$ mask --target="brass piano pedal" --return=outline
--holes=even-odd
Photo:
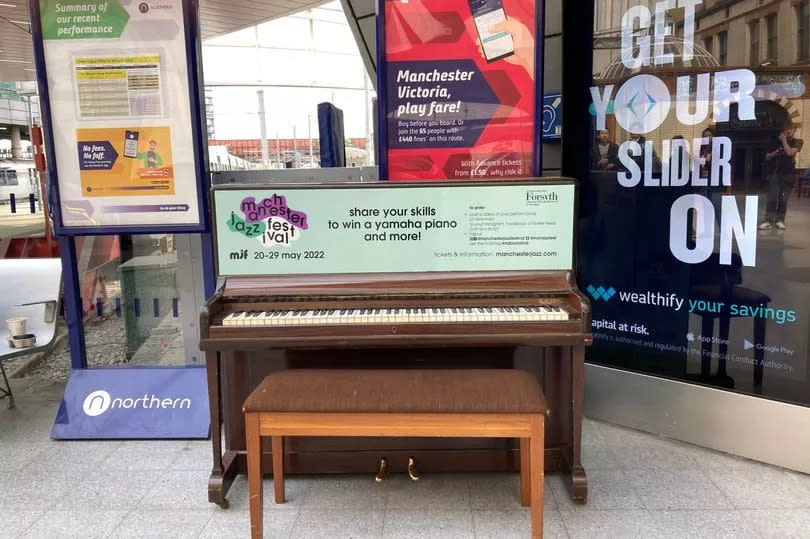
[[[408,458],[408,476],[412,481],[416,481],[420,480],[419,474],[416,468],[416,462],[413,456]]]
[[[375,481],[379,483],[385,481],[388,477],[388,467],[386,457],[382,457],[380,461],[379,470],[375,476]]]

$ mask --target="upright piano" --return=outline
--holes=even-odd
[[[236,475],[246,473],[245,436],[241,406],[247,396],[270,371],[291,368],[517,368],[535,373],[542,383],[552,412],[546,423],[546,468],[564,473],[573,500],[584,501],[588,490],[580,452],[585,347],[592,342],[589,302],[576,286],[574,266],[576,183],[563,178],[458,184],[368,184],[349,186],[232,186],[214,191],[214,199],[220,283],[200,317],[200,348],[206,352],[212,429],[213,468],[209,483],[209,501],[226,507],[226,495]],[[375,473],[383,457],[392,471],[405,471],[410,457],[416,460],[420,472],[516,470],[519,462],[516,441],[491,439],[353,438],[286,438],[285,456],[287,473]],[[381,222],[399,222],[396,234],[424,233],[392,246],[390,236],[370,238],[362,232],[368,221],[374,231]],[[424,226],[429,220],[455,222],[454,228],[428,234]],[[291,237],[272,236],[295,221],[300,225]],[[383,210],[397,207],[408,215],[395,217]],[[263,223],[261,236],[249,233],[256,223]],[[271,470],[270,452],[266,447],[266,469]],[[361,224],[355,231],[350,216]]]

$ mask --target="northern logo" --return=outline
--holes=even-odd
[[[110,393],[104,390],[97,390],[89,393],[85,398],[83,402],[82,409],[85,414],[90,417],[96,417],[101,415],[111,409],[191,409],[191,399],[186,397],[171,398],[145,394],[139,397],[117,397],[113,398]]]

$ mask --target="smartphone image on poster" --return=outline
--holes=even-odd
[[[490,63],[514,54],[514,44],[512,36],[507,32],[490,33],[490,27],[507,19],[501,0],[468,0],[480,41],[486,60]]]
[[[139,131],[130,131],[125,131],[124,154],[125,157],[133,158],[137,158],[138,149],[138,145]]]

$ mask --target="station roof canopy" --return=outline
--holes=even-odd
[[[326,0],[200,0],[201,33],[204,40],[209,38],[255,25],[259,23],[292,14],[324,4]],[[11,82],[33,80],[35,76],[32,42],[28,20],[28,2],[37,0],[0,0],[0,81]]]

